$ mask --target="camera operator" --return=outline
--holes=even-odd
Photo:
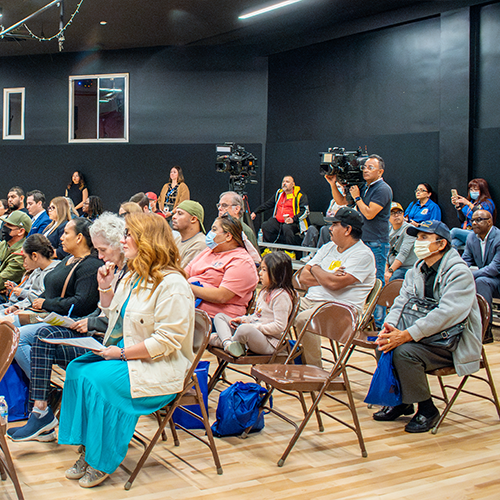
[[[361,240],[370,247],[375,257],[377,270],[377,278],[385,283],[384,276],[389,247],[389,220],[392,198],[392,189],[382,178],[385,167],[383,159],[377,155],[370,155],[362,167],[365,184],[360,189],[357,185],[351,186],[350,193],[358,210],[362,216],[364,222]],[[330,184],[333,197],[339,205],[347,205],[347,199],[338,190],[336,184],[336,175],[325,175],[326,179]],[[382,309],[377,309],[375,315],[377,326],[382,326]]]
[[[301,239],[300,234],[307,230],[307,217],[309,213],[307,196],[301,192],[300,187],[295,185],[293,177],[289,176],[284,176],[282,183],[282,187],[277,191],[275,195],[257,208],[251,215],[253,221],[257,214],[274,207],[273,217],[269,219],[262,224],[263,239],[267,242],[278,242],[290,245],[301,245]]]

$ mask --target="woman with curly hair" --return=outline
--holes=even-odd
[[[88,191],[83,175],[81,171],[75,171],[72,175],[71,180],[66,187],[65,196],[70,198],[72,200],[76,210],[77,210],[79,215],[82,215],[82,210],[83,204],[88,197],[89,196]]]
[[[59,438],[61,444],[83,445],[84,451],[73,467],[66,471],[66,478],[79,480],[79,485],[86,488],[98,485],[119,466],[125,456],[139,416],[149,414],[168,404],[183,387],[185,375],[193,359],[194,298],[179,262],[179,254],[170,229],[165,220],[153,214],[130,214],[125,217],[126,228],[122,243],[129,271],[113,292],[112,284],[115,265],[110,261],[99,269],[98,278],[101,308],[110,320],[104,340],[105,349],[81,356],[68,364],[61,411]]]

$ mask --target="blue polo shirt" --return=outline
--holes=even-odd
[[[434,220],[441,221],[441,211],[439,206],[435,202],[430,199],[429,198],[425,204],[422,207],[418,201],[411,203],[407,208],[405,212],[405,217],[407,217],[409,221],[413,221],[419,223],[429,220]]]
[[[368,186],[365,184],[361,190],[361,197],[363,202],[368,206],[371,201],[383,207],[381,211],[370,221],[360,212],[363,219],[362,241],[367,242],[376,242],[389,243],[389,223],[390,209],[393,195],[391,187],[381,178]]]

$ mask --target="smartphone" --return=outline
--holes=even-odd
[[[453,197],[457,197],[458,195],[458,193],[456,189],[451,189],[451,196]]]

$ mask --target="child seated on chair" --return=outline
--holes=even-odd
[[[261,265],[259,273],[262,289],[257,299],[254,314],[233,318],[221,312],[214,317],[214,325],[216,332],[211,336],[210,344],[222,348],[234,357],[239,357],[245,353],[246,347],[256,354],[272,354],[279,342],[279,338],[286,327],[293,307],[293,300],[295,293],[292,282],[293,269],[290,257],[283,252],[273,252],[265,256]]]

